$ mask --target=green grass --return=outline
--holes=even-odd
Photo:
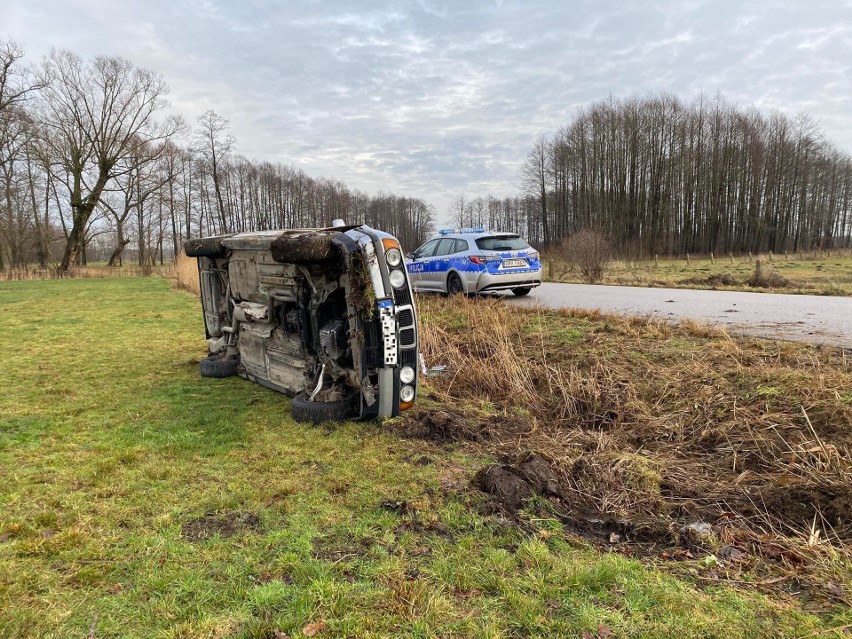
[[[286,397],[240,379],[200,379],[196,361],[205,354],[199,302],[159,278],[8,282],[0,286],[0,309],[4,318],[0,410],[0,637],[275,637],[277,630],[297,638],[306,624],[323,620],[327,625],[319,637],[577,637],[606,623],[618,637],[798,637],[851,622],[848,611],[807,612],[797,603],[724,587],[702,588],[620,555],[599,553],[567,538],[546,522],[527,532],[476,513],[480,495],[464,488],[446,490],[483,463],[454,449],[398,439],[373,422],[320,429],[292,423]],[[211,512],[220,517],[254,515],[257,519],[228,536],[217,533],[192,541],[182,533],[185,525]],[[385,500],[404,500],[408,507],[398,512],[381,505]],[[435,461],[426,467],[411,461],[425,454]]]
[[[826,254],[790,255],[786,260],[784,255],[774,255],[771,262],[767,255],[758,255],[751,260],[747,257],[734,257],[733,261],[727,256],[716,256],[715,263],[707,256],[691,257],[689,263],[684,259],[661,258],[655,263],[653,259],[633,261],[629,260],[617,260],[608,267],[602,284],[686,288],[716,288],[728,290],[763,291],[823,295],[852,295],[852,256],[847,253],[840,255],[834,254],[830,258]],[[754,274],[756,258],[761,260],[765,272],[773,271],[791,280],[791,287],[782,289],[755,289],[743,284],[735,286],[726,286],[687,282],[686,280],[702,279],[727,274],[744,283]],[[581,275],[577,269],[572,270],[570,264],[554,256],[552,281],[583,283]],[[548,259],[544,258],[545,278],[549,278]]]

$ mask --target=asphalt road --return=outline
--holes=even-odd
[[[551,308],[572,308],[593,309],[625,315],[655,317],[674,323],[684,319],[692,319],[723,327],[730,333],[777,339],[803,341],[852,348],[852,297],[840,297],[681,289],[544,283],[524,299],[506,295],[508,303],[523,305],[541,305]]]

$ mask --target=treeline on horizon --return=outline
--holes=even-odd
[[[210,109],[190,128],[180,117],[165,115],[167,87],[158,73],[135,67],[126,60],[102,56],[86,61],[68,51],[54,51],[35,67],[23,65],[23,51],[13,42],[0,42],[0,270],[37,264],[44,268],[59,264],[60,269],[98,259],[117,266],[126,255],[141,265],[174,256],[188,237],[279,228],[328,226],[334,218],[373,225],[397,236],[405,246],[416,247],[433,231],[434,208],[421,199],[383,193],[371,196],[350,188],[336,179],[308,177],[301,169],[285,164],[250,160],[236,154],[227,121]]]
[[[852,159],[829,142],[807,116],[789,117],[779,112],[766,113],[729,104],[724,98],[700,96],[687,103],[669,94],[649,97],[603,100],[579,111],[569,124],[549,136],[537,139],[522,169],[523,193],[512,197],[457,198],[450,214],[454,223],[463,226],[487,226],[521,233],[536,245],[552,245],[579,229],[596,229],[606,234],[621,253],[630,255],[786,251],[852,247]]]
[[[295,166],[247,159],[237,154],[225,120],[210,109],[189,126],[180,117],[165,115],[167,87],[158,73],[135,67],[124,59],[100,56],[87,61],[67,51],[54,51],[36,66],[24,66],[22,50],[11,41],[0,44],[0,266],[59,265],[62,269],[94,259],[119,265],[124,257],[142,264],[171,257],[188,237],[275,228],[326,226],[335,218],[366,223],[396,235],[407,249],[414,249],[434,231],[435,209],[423,199],[381,193],[371,197],[334,179],[311,177]],[[733,105],[720,96],[699,96],[688,103],[669,95],[602,100],[582,109],[560,130],[535,140],[521,169],[519,193],[506,197],[458,197],[448,211],[452,224],[519,232],[539,247],[553,246],[580,229],[596,229],[608,235],[620,253],[630,256],[852,248],[852,158],[833,146],[806,115],[792,117]]]

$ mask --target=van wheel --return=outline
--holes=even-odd
[[[342,400],[330,402],[310,401],[305,393],[301,393],[292,398],[292,416],[294,420],[301,423],[305,422],[319,424],[325,422],[345,420],[354,416],[358,404],[359,396],[355,394]]]
[[[464,293],[464,288],[461,280],[459,276],[455,273],[451,273],[447,281],[447,294],[451,296],[460,294]]]
[[[220,236],[211,238],[202,238],[187,240],[184,244],[184,251],[188,257],[206,257],[213,258],[226,256],[229,250],[223,245],[222,240],[230,236]]]
[[[212,378],[224,378],[236,375],[239,362],[239,357],[230,357],[222,359],[215,355],[203,359],[199,363],[199,369],[201,377]]]
[[[516,296],[526,296],[531,292],[532,288],[530,287],[520,287],[512,289],[512,293]]]

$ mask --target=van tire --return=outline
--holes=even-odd
[[[237,374],[237,367],[239,363],[239,357],[233,357],[223,358],[213,355],[199,361],[199,366],[200,376],[207,378],[224,378],[233,376]]]
[[[276,262],[297,264],[309,266],[318,263],[328,263],[339,259],[340,253],[338,247],[334,245],[333,241],[340,232],[336,230],[330,231],[325,230],[299,233],[283,233],[270,244],[270,255]]]
[[[512,293],[516,296],[522,297],[527,295],[531,292],[532,288],[530,287],[520,287],[512,289]]]
[[[184,244],[184,251],[187,256],[192,257],[207,257],[212,258],[225,257],[228,253],[228,249],[223,245],[222,240],[230,236],[222,236],[224,237],[202,238],[187,240]]]
[[[342,421],[353,417],[358,404],[359,396],[355,394],[342,400],[332,402],[310,401],[305,393],[301,393],[292,398],[292,416],[295,421],[301,423],[311,423],[318,424],[326,422]]]

